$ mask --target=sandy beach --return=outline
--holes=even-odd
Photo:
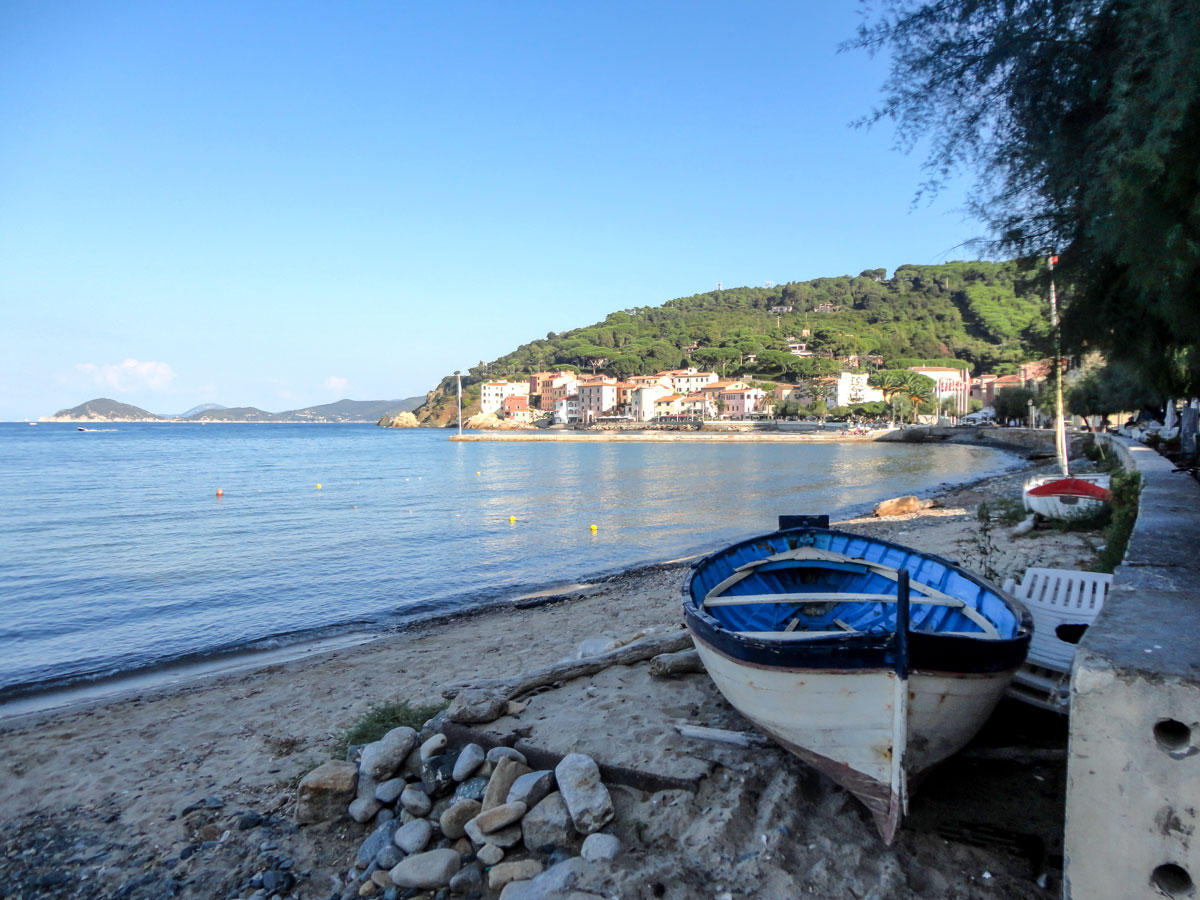
[[[297,779],[330,756],[335,741],[370,708],[386,701],[437,702],[444,683],[516,673],[568,657],[583,639],[620,636],[680,621],[680,588],[688,563],[676,561],[573,587],[544,605],[517,605],[422,626],[264,666],[139,689],[118,697],[0,720],[4,778],[0,779],[0,897],[249,898],[255,875],[269,869],[289,871],[295,883],[287,895],[303,898],[342,897],[352,856],[368,829],[349,820],[299,828],[292,821]],[[848,794],[779,750],[680,742],[673,721],[750,731],[701,673],[665,682],[651,679],[644,665],[621,667],[534,697],[525,713],[553,743],[600,755],[622,741],[677,758],[687,771],[703,770],[695,791],[613,789],[618,814],[613,826],[625,849],[589,889],[610,897],[696,897],[1019,898],[1058,895],[1065,763],[1054,755],[1065,746],[1065,722],[1006,700],[976,743],[980,747],[1032,747],[1045,751],[1037,764],[1004,762],[968,752],[937,769],[916,791],[908,823],[893,847],[883,848],[867,815]],[[1033,565],[1087,568],[1102,540],[1098,533],[1041,531],[1015,539],[999,524],[984,532],[975,513],[982,500],[1016,496],[1028,469],[945,492],[938,507],[891,519],[860,518],[840,526],[939,553],[1000,581]]]

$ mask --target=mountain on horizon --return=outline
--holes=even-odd
[[[345,399],[332,403],[273,413],[253,407],[226,407],[215,403],[203,404],[179,416],[158,415],[138,407],[105,398],[91,400],[72,408],[60,410],[51,416],[43,417],[40,421],[105,421],[222,422],[264,422],[375,423],[384,415],[394,415],[402,411],[412,411],[425,401],[425,396],[395,400],[360,401]]]
[[[214,403],[204,403],[196,406],[180,414],[168,415],[164,415],[163,418],[181,419],[185,419],[202,412],[213,410],[222,410],[228,408],[222,405]]]

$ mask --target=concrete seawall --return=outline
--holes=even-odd
[[[1080,644],[1073,669],[1066,819],[1064,897],[1075,900],[1128,900],[1195,896],[1200,875],[1200,609],[1200,486],[1195,479],[1171,471],[1172,464],[1147,447],[1115,436],[1099,435],[1096,440],[1119,456],[1126,467],[1143,475],[1138,517],[1123,563],[1117,568],[1105,607]]]

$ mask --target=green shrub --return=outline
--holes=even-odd
[[[1133,527],[1136,521],[1141,483],[1140,472],[1120,472],[1113,475],[1110,488],[1112,493],[1111,510],[1111,521],[1104,533],[1106,544],[1099,556],[1095,567],[1097,571],[1111,573],[1123,559]]]
[[[403,726],[408,726],[419,730],[426,721],[447,707],[448,703],[444,702],[421,706],[413,706],[407,701],[384,703],[373,707],[361,718],[338,740],[333,749],[333,758],[344,759],[348,751],[349,747],[378,740],[391,730]]]

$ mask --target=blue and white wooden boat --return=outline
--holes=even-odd
[[[828,517],[781,517],[781,530],[737,543],[697,561],[683,588],[685,620],[708,673],[730,703],[767,735],[856,795],[871,812],[885,842],[890,843],[907,808],[909,779],[961,749],[986,721],[1026,656],[1033,625],[1026,607],[992,585],[945,559],[886,541],[828,529]]]

